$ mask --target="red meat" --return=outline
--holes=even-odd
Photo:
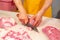
[[[17,24],[13,18],[9,17],[8,18],[4,17],[0,17],[0,28],[4,28],[14,26]]]
[[[19,32],[14,32],[16,31],[11,30],[4,36],[1,38],[4,40],[32,40],[28,34],[27,32],[22,29],[21,28]]]
[[[51,26],[48,26],[42,29],[42,31],[48,36],[50,40],[60,40],[60,30],[58,30],[58,29]]]
[[[14,2],[12,1],[14,0],[0,0],[0,10],[12,11],[16,11],[17,9]]]

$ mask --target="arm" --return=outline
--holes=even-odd
[[[45,0],[45,2],[41,9],[38,11],[37,15],[31,18],[31,22],[33,19],[35,20],[33,26],[37,26],[40,25],[40,24],[42,20],[42,16],[44,13],[52,3],[52,0]]]
[[[17,16],[20,21],[24,24],[27,24],[28,20],[28,18],[26,12],[24,8],[21,0],[14,0],[15,4],[17,7],[19,11],[19,14]]]
[[[21,0],[14,0],[15,4],[17,7],[19,12],[22,13],[26,13],[26,12],[24,8]]]
[[[42,8],[40,8],[42,9],[38,11],[38,15],[42,16],[46,10],[47,10],[50,5],[51,7],[52,1],[53,0],[45,0],[45,2]]]

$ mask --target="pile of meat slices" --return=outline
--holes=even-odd
[[[17,32],[13,30],[10,30],[7,34],[2,37],[3,40],[32,40],[26,31],[23,30],[23,28],[21,28],[20,31]]]
[[[27,31],[26,31],[21,27],[19,30],[21,31],[17,31],[17,32],[13,30],[11,30],[4,35],[2,36],[4,37],[0,37],[4,40],[31,40],[30,36],[28,35]],[[0,17],[0,28],[6,29],[6,28],[10,27],[11,28],[16,25],[17,25],[16,21],[12,18],[10,17],[6,18],[8,17]]]
[[[9,17],[8,18],[6,17],[0,17],[0,28],[4,28],[14,26],[17,24],[13,18]]]

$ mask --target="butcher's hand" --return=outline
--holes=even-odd
[[[21,24],[27,24],[28,20],[28,18],[27,14],[22,13],[18,13],[20,14],[17,14],[18,19],[23,23]]]
[[[34,19],[33,25],[34,27],[38,27],[40,24],[42,20],[42,19],[43,18],[38,15],[34,15],[36,16],[32,16],[30,19],[30,21],[31,23]]]

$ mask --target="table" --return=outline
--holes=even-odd
[[[7,31],[3,30],[5,29],[0,29],[1,33],[0,36],[5,35],[3,34],[9,31],[9,30],[13,30],[18,31],[15,29],[19,29],[17,28],[21,27],[25,28],[25,29],[33,40],[48,40],[48,38],[42,31],[43,28],[47,26],[52,26],[57,28],[60,29],[60,19],[51,18],[45,17],[42,18],[42,22],[37,28],[39,32],[40,33],[38,33],[33,30],[34,31],[30,31],[27,29],[26,28],[25,26],[21,24],[16,16],[16,14],[19,12],[15,12],[5,11],[0,10],[0,16],[11,17],[15,19],[15,21],[19,24],[14,27],[10,28],[9,27]],[[2,40],[1,37],[0,39]]]

